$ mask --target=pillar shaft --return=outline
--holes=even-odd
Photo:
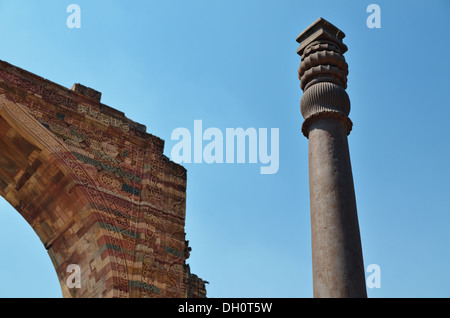
[[[312,252],[314,297],[366,297],[365,277],[353,179],[347,137],[352,128],[352,122],[348,117],[350,110],[350,101],[346,92],[348,67],[343,56],[347,48],[343,43],[344,33],[325,20],[320,18],[300,35],[297,40],[300,44],[298,52],[302,57],[299,73],[301,87],[304,91],[301,102],[301,111],[305,120],[302,127],[302,132],[309,140],[309,174],[311,217]]]
[[[309,137],[309,164],[310,186],[312,246],[313,275],[314,283],[314,297],[358,297],[365,296],[364,271],[362,258],[360,238],[351,166],[348,148],[346,127],[340,120],[331,118],[315,122],[311,125]]]

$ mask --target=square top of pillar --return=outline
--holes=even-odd
[[[315,41],[326,40],[334,43],[341,49],[341,53],[344,54],[348,49],[346,45],[342,41],[346,34],[332,24],[323,18],[321,17],[312,24],[299,35],[296,40],[301,45],[297,51],[298,55],[302,55],[305,48],[310,44]]]

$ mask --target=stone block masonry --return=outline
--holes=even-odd
[[[147,297],[181,298],[188,297],[206,297],[205,281],[192,274],[186,260],[189,256],[190,248],[185,238],[186,196],[186,170],[163,155],[164,141],[146,132],[146,127],[129,119],[121,112],[101,103],[101,93],[78,83],[69,89],[0,60],[0,193],[30,224],[46,248],[58,275],[64,297],[142,298]],[[72,263],[80,266],[80,288],[69,288],[66,279],[70,274],[66,270]]]

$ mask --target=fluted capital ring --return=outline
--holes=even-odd
[[[304,31],[296,40],[301,44],[297,52],[301,57],[301,63],[298,71],[301,84],[299,85],[304,92],[301,101],[301,113],[305,120],[302,127],[303,134],[308,138],[309,132],[309,126],[313,121],[325,118],[337,118],[343,121],[347,128],[347,133],[350,133],[353,125],[348,116],[350,112],[350,101],[346,91],[347,85],[348,65],[343,54],[347,51],[347,46],[341,41],[346,35],[333,25],[324,19],[320,18]]]

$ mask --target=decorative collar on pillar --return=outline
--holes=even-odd
[[[349,134],[353,125],[348,116],[350,112],[350,100],[345,90],[347,87],[348,66],[343,55],[348,49],[342,40],[346,35],[335,26],[323,18],[319,18],[296,38],[300,46],[296,52],[301,56],[301,62],[299,70],[299,78],[301,82],[300,86],[304,93],[301,100],[301,113],[305,120],[302,127],[303,134],[308,138],[309,132],[309,128],[312,122],[324,118],[337,118],[344,121]]]

